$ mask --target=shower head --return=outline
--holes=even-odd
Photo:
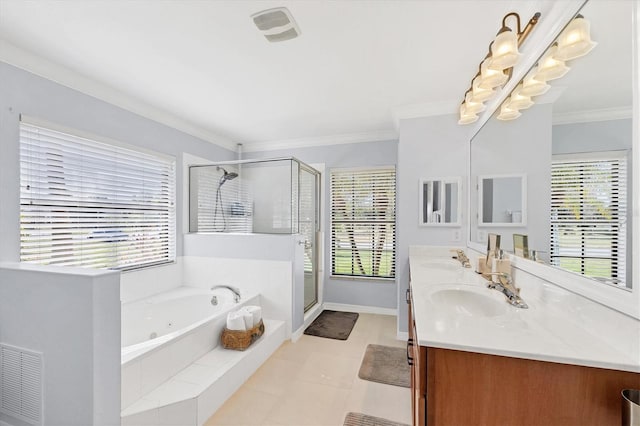
[[[218,170],[222,170],[223,174],[220,179],[219,184],[220,186],[226,182],[226,181],[234,179],[239,176],[238,175],[238,174],[234,172],[228,172],[223,168],[218,166]]]

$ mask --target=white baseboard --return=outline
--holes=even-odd
[[[348,312],[366,313],[386,315],[397,316],[397,309],[376,307],[360,305],[354,305],[326,302],[322,305],[325,310],[330,310]]]
[[[408,332],[402,332],[398,331],[397,334],[397,340],[403,341],[407,341],[408,339]]]

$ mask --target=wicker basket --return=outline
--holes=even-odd
[[[230,349],[243,351],[248,348],[251,344],[264,334],[264,324],[262,318],[257,325],[249,330],[245,331],[230,330],[225,327],[220,338],[222,346],[226,349]]]

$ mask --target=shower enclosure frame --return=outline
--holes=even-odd
[[[277,232],[249,232],[256,234],[297,234],[305,237],[305,240],[299,242],[304,250],[311,249],[311,277],[313,281],[314,296],[312,300],[308,302],[305,296],[304,309],[305,313],[318,303],[318,287],[320,280],[319,268],[320,254],[318,249],[319,235],[321,227],[321,172],[293,156],[258,159],[228,160],[228,161],[213,162],[206,164],[190,165],[188,174],[189,184],[188,204],[189,208],[189,233],[197,233],[202,231],[192,230],[193,217],[194,199],[194,194],[191,187],[193,180],[193,171],[197,169],[216,167],[225,171],[224,166],[237,166],[237,173],[242,180],[242,169],[244,165],[251,165],[263,163],[271,163],[289,161],[292,165],[290,170],[291,222],[290,232],[281,233]],[[303,172],[310,174],[314,178],[313,190],[315,195],[313,212],[314,216],[313,231],[308,235],[302,235],[300,211],[302,210],[300,191]],[[226,233],[225,230],[219,231],[205,231],[206,233]],[[294,178],[295,168],[292,163],[297,164],[297,173]],[[305,270],[305,288],[308,271]],[[294,183],[296,194],[294,198]],[[295,213],[295,228],[294,225],[294,211]],[[298,203],[294,205],[294,200]],[[218,188],[219,192],[221,184]]]

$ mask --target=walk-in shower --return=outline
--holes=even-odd
[[[299,234],[304,248],[305,310],[317,303],[317,235],[319,224],[320,173],[310,166],[293,157],[258,160],[241,160],[194,166],[189,167],[190,195],[189,231],[193,233],[204,233],[213,232],[238,233]]]

